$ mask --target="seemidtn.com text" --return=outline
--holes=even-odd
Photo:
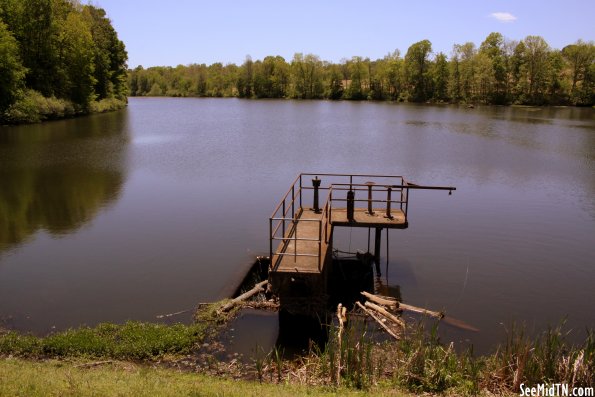
[[[556,383],[554,384],[541,384],[531,387],[526,386],[523,384],[520,385],[520,396],[527,396],[556,397],[595,397],[594,387],[571,387],[567,384],[563,383]]]

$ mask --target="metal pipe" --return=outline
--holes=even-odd
[[[282,235],[285,236],[285,230],[286,232],[285,225],[285,220],[283,220],[282,223]],[[282,208],[283,214],[284,219],[285,217],[285,200],[283,200]]]
[[[391,214],[391,187],[388,187],[387,190],[387,196],[386,209],[386,213],[385,217],[388,219],[393,219],[393,217]]]
[[[318,269],[320,272],[321,268],[321,248],[322,230],[322,219],[319,224],[319,228],[318,235],[319,233],[318,246]]]
[[[355,195],[354,191],[350,190],[347,193],[347,217],[348,221],[353,221],[354,219],[354,199]]]
[[[300,208],[304,208],[302,206],[302,174],[300,174],[299,179],[299,200]]]
[[[375,228],[375,245],[374,258],[377,276],[381,276],[380,269],[380,258],[381,240],[381,236],[382,228]]]
[[[321,179],[319,179],[317,175],[313,180],[312,178],[312,184],[314,189],[313,206],[313,211],[316,213],[320,213],[319,202],[319,188],[321,183]]]
[[[294,228],[294,263],[298,262],[297,261],[297,229],[298,223],[296,220]]]
[[[368,189],[368,209],[367,214],[370,215],[374,215],[374,212],[372,206],[372,189],[375,184],[374,182],[370,181],[368,182],[366,182],[365,185],[367,185]]]

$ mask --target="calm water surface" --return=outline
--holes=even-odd
[[[211,301],[228,295],[254,257],[268,252],[268,217],[298,172],[375,173],[399,174],[418,184],[456,185],[456,193],[413,191],[411,197],[409,230],[390,232],[389,271],[382,281],[393,290],[398,287],[405,302],[442,310],[481,329],[477,335],[444,326],[444,338],[470,341],[485,351],[504,337],[504,325],[522,321],[529,330],[539,330],[566,317],[570,328],[595,327],[595,112],[591,109],[421,106],[395,104],[311,101],[245,101],[233,99],[131,99],[127,111],[30,126],[0,127],[0,326],[39,333],[102,321],[155,320],[156,315],[192,308],[197,302]],[[343,229],[338,235],[339,249],[366,249],[366,231]]]

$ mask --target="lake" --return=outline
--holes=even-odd
[[[35,125],[0,127],[0,326],[41,334],[64,328],[107,321],[122,322],[128,319],[154,321],[157,315],[179,311],[229,295],[256,255],[268,255],[268,216],[299,172],[397,174],[417,184],[457,186],[452,196],[440,191],[411,191],[408,229],[390,232],[387,273],[382,280],[389,290],[399,290],[405,302],[443,311],[482,330],[476,334],[444,326],[443,338],[473,342],[480,351],[487,351],[505,338],[505,331],[513,321],[524,324],[530,332],[540,331],[565,319],[577,340],[586,327],[595,327],[595,113],[594,109],[436,106],[359,102],[215,99],[131,98],[127,110]],[[336,246],[351,251],[367,248],[367,231],[343,229],[336,235]],[[383,237],[383,268],[387,259]]]

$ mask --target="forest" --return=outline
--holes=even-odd
[[[506,39],[501,33],[493,32],[478,47],[472,42],[454,45],[450,56],[440,52],[434,55],[430,40],[423,40],[411,45],[403,57],[399,49],[377,60],[357,56],[335,63],[323,61],[317,55],[296,53],[289,62],[280,56],[270,56],[254,61],[248,56],[242,65],[215,63],[210,65],[202,64],[180,65],[176,67],[152,67],[145,69],[141,66],[129,71],[128,82],[131,96],[169,96],[265,98],[328,99],[405,101],[412,102],[544,105],[565,105],[592,106],[595,101],[595,43],[580,40],[559,50],[552,49],[541,36],[529,36],[519,41]]]
[[[32,122],[116,109],[126,106],[127,90],[127,54],[123,42],[119,40],[117,34],[103,9],[90,5],[83,5],[76,0],[0,0],[0,123],[15,123]]]

